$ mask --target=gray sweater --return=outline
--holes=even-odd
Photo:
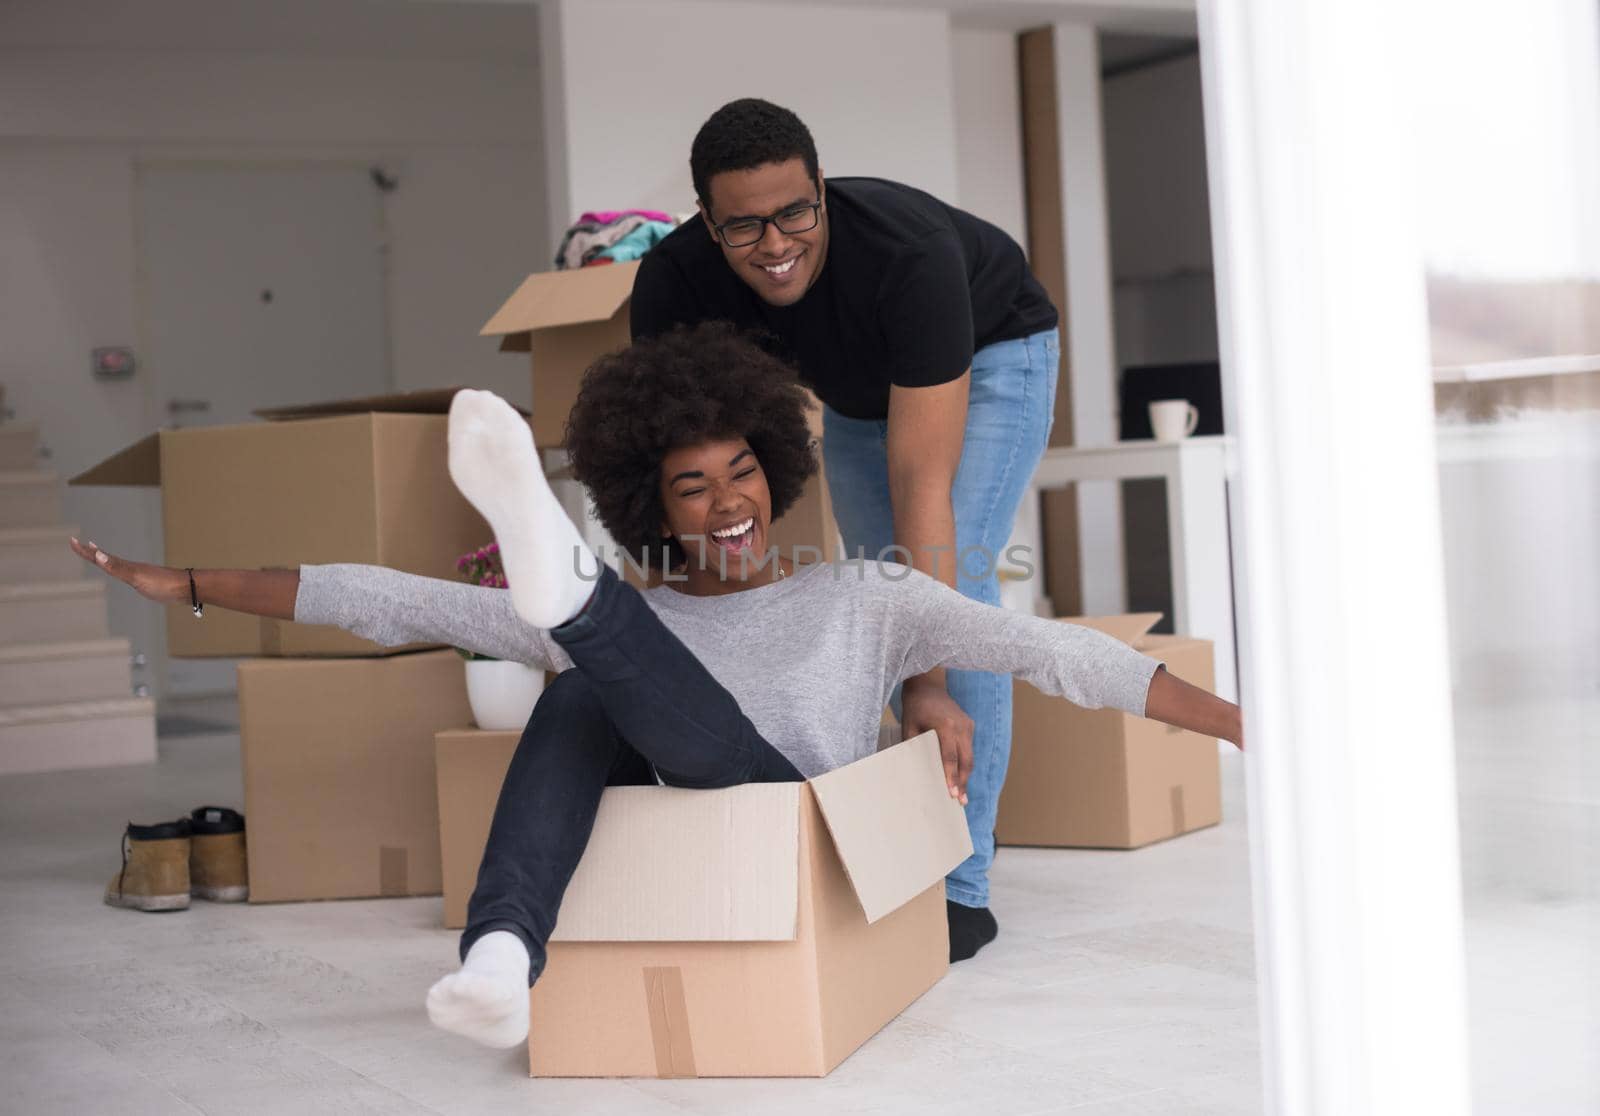
[[[1041,690],[1087,708],[1113,707],[1141,716],[1156,661],[1095,630],[973,602],[919,571],[891,562],[856,561],[814,564],[767,586],[711,597],[691,597],[666,584],[643,592],[648,605],[731,694],[761,733],[808,778],[865,757],[876,749],[880,716],[896,683],[937,667],[1014,674]],[[418,642],[450,644],[470,651],[559,671],[573,666],[564,649],[547,634],[519,619],[507,591],[411,575],[371,565],[302,566],[294,619],[299,622],[334,625],[388,647]]]

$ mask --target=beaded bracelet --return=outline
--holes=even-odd
[[[188,575],[191,598],[191,609],[195,617],[202,617],[203,613],[203,605],[198,600],[193,568],[185,568]]]

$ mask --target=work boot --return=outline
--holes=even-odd
[[[186,910],[190,904],[190,819],[183,818],[176,821],[147,826],[129,823],[122,839],[122,869],[108,884],[104,898],[105,904],[147,911]]]
[[[189,819],[192,834],[189,864],[190,894],[198,898],[219,902],[242,902],[248,898],[244,815],[230,808],[206,806],[193,811]]]

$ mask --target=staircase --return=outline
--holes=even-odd
[[[105,578],[86,578],[82,561],[70,552],[67,540],[78,529],[62,522],[60,478],[37,467],[38,428],[31,424],[0,422],[0,775],[153,762],[156,758],[154,701],[133,694],[129,641],[108,636]]]

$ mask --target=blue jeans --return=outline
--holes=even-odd
[[[498,799],[460,945],[462,958],[484,933],[503,929],[517,935],[528,949],[530,986],[542,971],[561,900],[589,840],[603,790],[607,785],[654,785],[657,775],[670,787],[719,788],[754,782],[801,781],[802,775],[755,728],[733,698],[649,608],[637,591],[604,567],[585,611],[550,633],[575,663],[541,694],[512,759]]]
[[[952,492],[957,552],[968,559],[960,564],[957,587],[967,598],[998,606],[1001,596],[995,564],[1009,537],[1019,504],[1046,446],[1052,422],[1060,355],[1058,331],[1049,329],[1026,338],[988,345],[974,354],[964,446]],[[1009,760],[1012,722],[1012,679],[1007,675],[948,670],[948,692],[975,723],[973,769],[968,786],[967,817],[974,853],[946,877],[946,896],[963,905],[980,908],[988,904],[988,873],[994,857],[994,829],[998,800]],[[872,559],[893,544],[893,520],[886,459],[887,421],[850,419],[824,407],[824,459],[833,511],[849,556],[862,549]],[[990,558],[980,563],[972,548],[981,548]]]

